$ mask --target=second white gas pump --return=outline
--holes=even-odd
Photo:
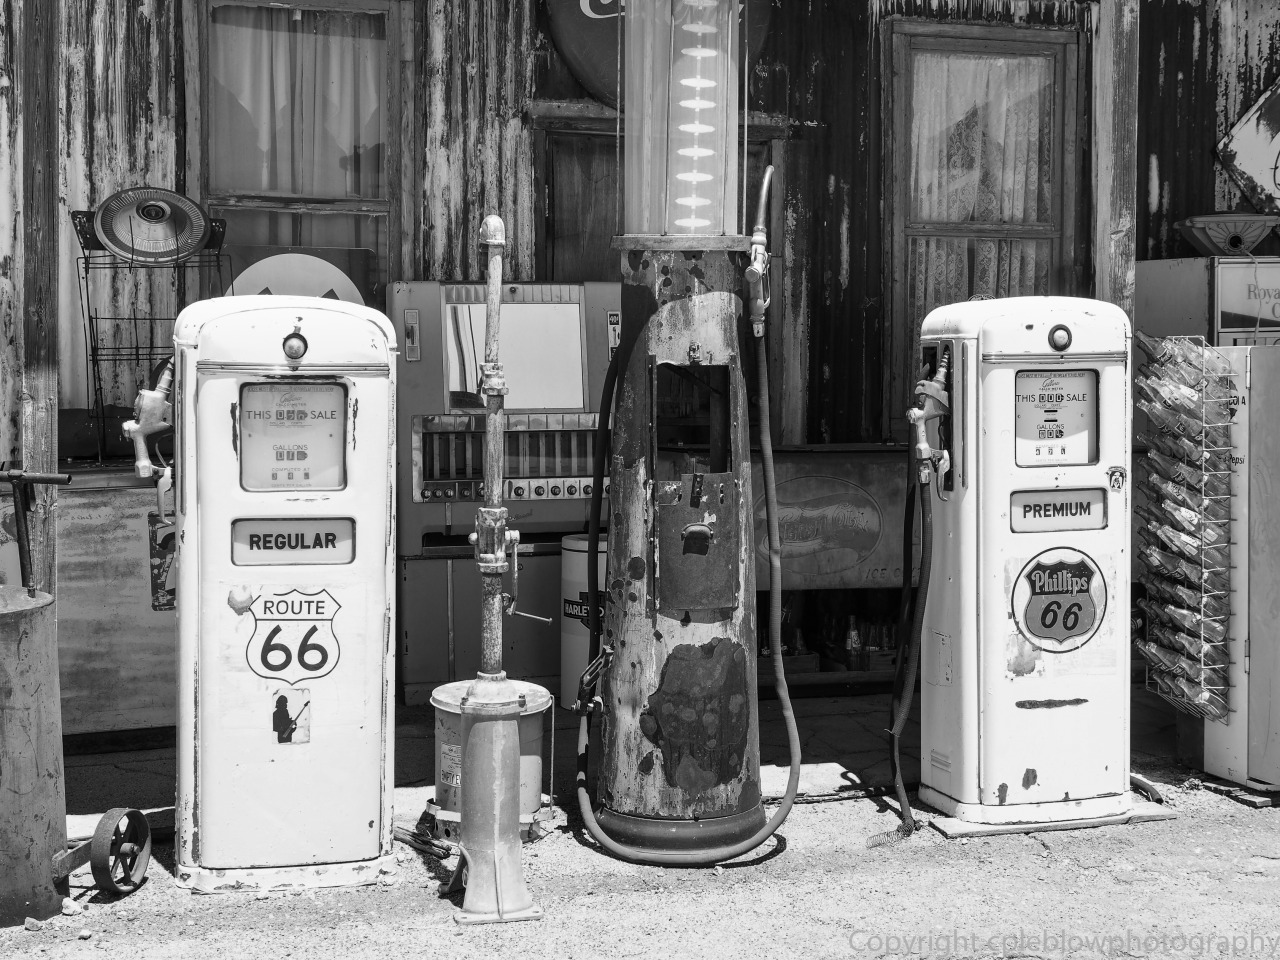
[[[392,698],[394,405],[395,337],[390,322],[375,310],[333,300],[266,296],[208,299],[183,310],[175,329],[179,664],[177,882],[203,892],[288,886],[325,886],[376,881],[380,864],[391,854]]]
[[[955,819],[990,824],[1123,819],[1129,814],[1131,484],[1130,326],[1126,314],[1110,303],[1068,298],[1013,298],[943,306],[926,317],[920,338],[927,375],[920,388],[932,452],[932,562],[920,631],[921,711],[921,800]]]

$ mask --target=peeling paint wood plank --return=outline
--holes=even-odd
[[[1092,250],[1095,270],[1095,297],[1117,304],[1132,318],[1135,269],[1137,202],[1137,159],[1136,155],[1138,112],[1137,96],[1139,0],[1118,0],[1098,6],[1093,34],[1093,115],[1094,215]]]
[[[510,280],[528,280],[533,278],[534,254],[532,131],[523,114],[532,97],[537,37],[535,0],[430,0],[425,9],[425,110],[423,136],[423,276],[441,281],[480,280],[483,274],[475,236],[485,214],[498,213],[508,225],[507,263]]]
[[[23,220],[18,214],[22,209],[22,197],[20,64],[17,60],[23,6],[20,0],[1,0],[0,5],[0,461],[16,460],[20,449],[22,356],[21,349],[22,288],[23,272],[21,255]]]
[[[21,33],[22,83],[22,170],[23,216],[22,383],[21,468],[37,472],[54,472],[57,468],[58,388],[58,354],[56,224],[58,196],[58,106],[56,77],[60,14],[58,4],[39,4],[26,7]],[[36,589],[56,594],[56,485],[43,484],[32,488],[34,508],[29,519],[31,577]],[[56,629],[35,642],[56,644]]]
[[[167,349],[178,301],[178,276],[170,269],[148,270],[94,271],[90,278],[89,305],[83,303],[77,260],[81,252],[69,219],[72,209],[93,209],[117,190],[144,185],[175,189],[177,182],[178,17],[195,15],[163,0],[144,0],[128,4],[103,4],[85,0],[66,0],[64,9],[58,89],[61,138],[57,151],[62,163],[58,212],[59,364],[65,375],[59,392],[62,407],[84,409],[91,403],[84,317],[87,308],[101,316],[126,318],[102,324],[100,345],[129,354]],[[148,385],[151,363],[122,359],[102,364],[105,404],[131,407],[138,388]],[[198,80],[198,57],[183,56],[184,81],[189,84],[193,67]],[[199,127],[188,131],[185,141],[199,156]],[[186,176],[186,184],[199,184],[199,177]]]

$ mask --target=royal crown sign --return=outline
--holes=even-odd
[[[1260,212],[1280,213],[1280,82],[1248,110],[1217,146],[1217,152],[1223,165],[1249,200]]]

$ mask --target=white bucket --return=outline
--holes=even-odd
[[[462,729],[461,700],[473,680],[454,682],[438,687],[432,692],[431,701],[435,709],[435,756],[436,786],[434,798],[427,810],[437,817],[436,835],[455,844],[460,838],[462,771]],[[526,698],[518,723],[520,742],[519,806],[522,835],[543,803],[543,781],[542,746],[545,713],[552,701],[550,692],[540,685],[513,679],[520,695]]]
[[[560,661],[561,691],[559,702],[563,707],[571,707],[577,699],[579,678],[588,665],[590,637],[589,622],[589,609],[586,605],[589,538],[588,534],[575,534],[561,538],[561,574],[562,592]],[[607,535],[601,534],[599,538],[598,564],[599,578],[598,586],[600,598],[604,596],[606,589]]]

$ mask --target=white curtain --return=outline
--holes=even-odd
[[[211,32],[210,142],[209,147],[211,191],[216,194],[278,196],[282,198],[370,199],[386,197],[383,169],[386,118],[383,108],[386,64],[385,21],[380,14],[280,10],[262,7],[223,6],[214,8]],[[265,236],[227,237],[230,242],[356,247],[359,219],[345,216],[310,216],[300,225],[303,234],[286,236],[300,226],[290,218],[266,213],[259,218]]]
[[[918,52],[913,61],[912,122],[908,218],[915,223],[1017,225],[1051,222],[1052,211],[1052,152],[1053,64],[1047,57]],[[1052,244],[1047,240],[915,236],[907,244],[908,314],[916,327],[933,307],[979,294],[998,297],[1048,293]]]
[[[374,198],[383,196],[382,157],[384,142],[382,99],[385,71],[385,35],[383,17],[374,15],[227,6],[214,9],[211,42],[212,67],[210,168],[212,190],[221,193],[276,193],[319,198]]]

